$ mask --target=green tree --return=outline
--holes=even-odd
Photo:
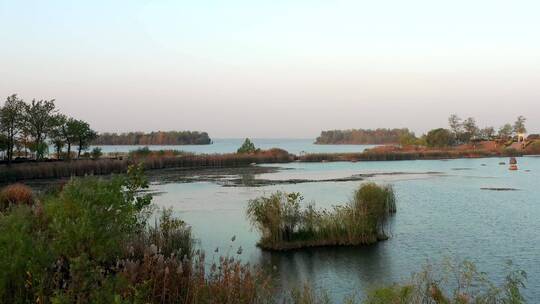
[[[515,122],[513,126],[513,132],[516,133],[526,133],[527,131],[525,125],[526,118],[524,116],[520,115]]]
[[[477,127],[475,119],[473,117],[469,117],[463,121],[463,130],[464,128],[463,138],[462,138],[464,142],[468,142],[473,138],[477,136],[479,132],[479,128]]]
[[[68,123],[68,132],[78,146],[78,158],[80,158],[82,151],[87,150],[89,146],[92,140],[93,140],[97,137],[97,133],[91,129],[89,124],[86,121],[70,119]]]
[[[448,119],[449,126],[451,131],[453,134],[456,140],[460,139],[463,132],[463,130],[462,119],[456,114],[452,114]]]
[[[436,129],[430,130],[426,136],[426,141],[428,146],[433,147],[446,147],[452,145],[454,142],[454,138],[452,132],[446,129],[442,128],[440,128]]]
[[[0,133],[0,152],[3,152],[7,150],[9,142],[8,141],[8,137],[4,134]]]
[[[44,155],[48,148],[48,146],[45,141],[47,137],[54,127],[56,122],[55,118],[57,111],[55,107],[54,100],[44,100],[36,101],[35,99],[29,104],[24,104],[24,118],[23,127],[32,139],[32,144],[31,148],[36,154],[36,159],[43,159]]]
[[[16,94],[14,94],[6,98],[4,106],[0,110],[0,132],[4,133],[7,139],[7,143],[6,152],[7,157],[8,165],[10,164],[13,158],[13,154],[14,148],[17,144],[16,139],[18,135],[21,131],[21,125],[23,118],[24,104],[23,100],[18,98]]]
[[[499,128],[498,133],[498,135],[501,139],[506,140],[512,136],[513,129],[512,125],[511,125],[507,123]]]
[[[255,146],[252,141],[248,138],[247,137],[241,147],[237,150],[237,153],[253,153],[257,152],[258,149],[255,148]]]
[[[403,133],[400,137],[399,139],[400,145],[405,146],[410,145],[414,145],[418,144],[418,140],[413,132],[408,132],[410,133]]]
[[[59,159],[61,158],[62,150],[66,143],[65,137],[63,131],[63,130],[67,121],[66,115],[59,114],[55,116],[55,124],[49,135],[51,142],[53,145],[55,149],[58,160]]]
[[[102,151],[102,149],[98,147],[96,147],[92,149],[91,154],[91,158],[95,160],[99,159],[103,154]]]
[[[495,135],[495,129],[492,127],[485,127],[479,131],[479,136],[483,138],[482,139],[488,140],[492,139]]]

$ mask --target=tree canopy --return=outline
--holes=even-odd
[[[26,103],[15,94],[7,97],[2,108],[0,106],[0,136],[3,144],[0,145],[0,150],[6,151],[6,158],[9,164],[13,159],[15,155],[29,157],[33,157],[38,160],[42,159],[48,154],[49,145],[53,145],[58,159],[63,157],[62,150],[67,144],[68,150],[65,157],[70,158],[71,146],[75,141],[79,146],[79,157],[81,152],[87,149],[90,142],[96,136],[96,132],[91,129],[89,124],[83,121],[71,118],[59,113],[53,100],[39,100],[33,99],[30,103]]]
[[[253,142],[248,138],[246,138],[242,145],[237,151],[237,153],[254,153],[258,151]]]

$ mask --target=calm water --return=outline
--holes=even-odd
[[[276,148],[281,148],[293,154],[323,152],[361,152],[371,145],[313,145],[314,139],[252,139],[257,148],[265,149]],[[153,150],[167,150],[171,149],[199,153],[226,153],[235,152],[242,144],[245,139],[213,139],[213,144],[207,145],[179,145],[157,146],[148,146]],[[100,146],[103,152],[128,152],[144,146],[132,146],[134,145],[124,146],[121,145],[117,146]]]
[[[317,206],[325,207],[346,202],[361,182],[322,182],[260,187],[223,187],[209,182],[153,184],[153,189],[164,193],[154,198],[157,205],[173,207],[179,216],[193,226],[194,232],[201,241],[200,245],[211,258],[215,248],[220,247],[220,254],[235,253],[239,245],[243,247],[242,260],[275,265],[275,275],[282,285],[289,288],[307,282],[327,290],[333,300],[339,301],[346,295],[355,294],[360,297],[369,286],[398,281],[407,278],[428,261],[437,263],[449,258],[458,260],[469,259],[477,263],[480,270],[488,272],[493,279],[501,281],[505,272],[505,263],[509,259],[530,274],[525,295],[530,299],[540,299],[540,157],[518,158],[520,171],[512,172],[497,163],[508,159],[472,159],[441,161],[421,161],[334,163],[295,163],[279,165],[290,169],[257,177],[268,179],[308,178],[313,179],[344,177],[359,173],[379,173],[400,172],[405,174],[376,176],[371,180],[394,185],[398,199],[398,212],[393,220],[392,237],[387,241],[368,247],[311,249],[285,253],[266,253],[255,247],[259,235],[252,230],[244,215],[246,204],[249,199],[278,190],[302,192],[306,202],[314,201]],[[497,191],[481,190],[482,187],[518,188],[518,191]],[[233,234],[237,238],[233,244],[230,240]]]

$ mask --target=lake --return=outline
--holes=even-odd
[[[506,158],[374,162],[298,163],[265,165],[279,170],[246,176],[241,178],[283,181],[290,179],[307,179],[313,182],[271,185],[259,187],[239,186],[232,187],[211,181],[199,182],[166,182],[157,177],[152,178],[152,190],[158,193],[153,200],[159,206],[172,207],[177,215],[192,226],[195,235],[200,241],[199,246],[207,252],[208,260],[217,259],[220,254],[235,255],[239,246],[243,248],[242,260],[272,266],[275,278],[284,289],[299,286],[306,282],[327,291],[333,301],[340,301],[344,296],[354,294],[361,297],[368,288],[406,279],[428,262],[439,263],[446,259],[462,260],[469,259],[496,281],[501,283],[506,273],[505,263],[511,259],[517,267],[528,272],[529,278],[524,293],[528,299],[540,299],[540,186],[540,157],[522,157],[518,159],[520,171],[509,171],[507,165],[499,165],[500,161],[509,162]],[[362,181],[316,181],[347,177],[356,174],[365,174],[366,180],[393,185],[396,193],[398,211],[392,222],[390,239],[372,246],[363,247],[315,248],[283,253],[263,252],[255,246],[259,236],[245,219],[245,210],[248,200],[277,190],[302,193],[306,202],[314,202],[319,208],[345,203]],[[298,152],[299,143],[293,140],[289,146],[292,152]],[[494,191],[481,188],[514,188],[516,191]],[[231,242],[233,235],[237,240]],[[219,253],[213,253],[219,247]]]
[[[261,149],[280,148],[294,154],[309,153],[353,152],[361,152],[374,145],[314,145],[314,139],[260,139],[254,138],[252,140],[256,147]],[[174,150],[198,153],[230,153],[235,152],[242,144],[245,139],[241,138],[235,139],[213,139],[213,144],[207,145],[183,145],[147,146],[152,150]],[[104,153],[117,152],[127,152],[146,146],[122,145],[108,145],[106,146],[99,146]],[[91,146],[90,150],[95,146]]]

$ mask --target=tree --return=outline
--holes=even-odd
[[[433,147],[446,147],[452,145],[454,141],[454,137],[452,133],[452,132],[447,129],[441,128],[436,129],[430,130],[426,136],[426,141],[428,146]]]
[[[68,132],[76,142],[78,146],[78,158],[80,158],[82,151],[87,150],[89,146],[91,141],[97,137],[97,133],[91,129],[89,124],[81,120],[70,119],[68,123]]]
[[[477,127],[475,119],[473,117],[469,117],[463,121],[463,130],[464,128],[463,138],[462,138],[464,142],[468,142],[473,138],[477,136],[479,128]]]
[[[448,124],[449,122],[450,129],[454,136],[457,141],[461,136],[463,126],[461,121],[463,120],[456,114],[452,114],[448,119]]]
[[[413,132],[408,132],[410,133],[405,133],[401,135],[399,139],[400,141],[400,145],[405,146],[411,145],[415,145],[418,143],[418,139],[416,137]]]
[[[506,140],[512,136],[513,129],[512,125],[511,125],[507,123],[499,128],[498,133],[498,137],[499,135],[500,139]]]
[[[63,147],[66,145],[66,139],[64,135],[64,130],[67,120],[66,116],[62,114],[59,114],[54,117],[55,122],[54,126],[49,135],[51,142],[55,148],[56,154],[58,159],[62,158],[61,157]]]
[[[91,153],[91,157],[93,160],[97,160],[98,159],[103,155],[102,150],[101,148],[97,147],[96,147],[92,149]]]
[[[55,107],[54,100],[44,100],[36,101],[35,99],[29,104],[24,104],[24,128],[33,140],[31,148],[36,154],[36,159],[43,159],[44,155],[48,148],[45,140],[56,124],[55,117],[57,111]]]
[[[492,127],[486,127],[482,129],[479,132],[480,137],[482,137],[482,139],[488,140],[492,139],[495,135],[495,129]]]
[[[7,151],[7,157],[8,165],[12,163],[13,155],[14,148],[16,144],[16,138],[21,130],[21,125],[23,118],[24,103],[23,100],[18,98],[16,94],[14,94],[6,98],[4,106],[0,111],[0,131],[6,136],[7,142],[7,146],[5,150]]]
[[[526,118],[524,116],[520,115],[515,122],[513,128],[513,132],[517,134],[520,133],[526,133],[527,131],[525,125]]]
[[[4,134],[0,133],[0,152],[2,152],[7,151],[9,142],[7,136]]]
[[[237,150],[237,153],[252,153],[257,152],[258,149],[256,149],[254,144],[253,144],[249,138],[246,138],[244,142],[241,147]]]

